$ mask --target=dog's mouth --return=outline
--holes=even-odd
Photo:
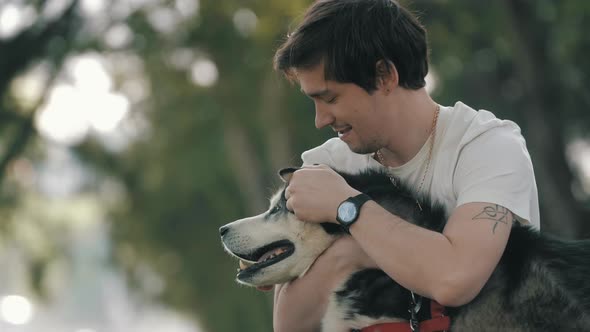
[[[240,267],[238,270],[237,278],[242,279],[250,276],[259,270],[277,263],[283,260],[293,254],[295,248],[293,243],[288,240],[280,240],[267,245],[258,249],[250,255],[242,255],[236,254],[240,259],[239,263]]]

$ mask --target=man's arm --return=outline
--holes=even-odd
[[[491,274],[502,254],[508,239],[513,218],[512,213],[503,207],[488,203],[467,203],[460,206],[453,211],[442,234],[432,231],[411,224],[393,215],[374,202],[369,201],[363,206],[358,220],[350,229],[351,234],[367,254],[384,271],[403,286],[435,300],[444,305],[461,305],[471,300],[481,289]],[[287,207],[294,212],[299,219],[309,222],[336,221],[336,212],[338,204],[345,199],[358,193],[346,183],[342,177],[326,166],[311,166],[299,170],[294,173],[286,190]]]
[[[377,252],[376,257],[385,260],[380,267],[395,278],[409,278],[407,287],[446,305],[459,305],[469,302],[480,290],[495,267],[496,256],[492,255],[491,266],[486,264],[486,256],[495,251],[497,255],[501,255],[504,247],[499,244],[507,239],[510,228],[512,213],[494,204],[478,203],[469,203],[457,209],[450,218],[460,218],[462,214],[469,216],[464,222],[475,224],[486,240],[481,242],[475,232],[464,241],[463,235],[454,233],[471,227],[461,227],[460,223],[455,221],[444,230],[451,235],[449,240],[446,235],[434,232],[409,224],[405,225],[399,218],[384,211],[388,219],[384,222],[400,224],[386,232],[398,231],[398,237],[403,238],[404,226],[417,234],[405,236],[418,236],[417,240],[394,240],[383,231],[383,239],[368,243],[394,244],[398,241],[403,241],[399,248],[387,248],[369,245],[369,251],[374,246]],[[274,301],[274,332],[299,331],[314,332],[319,328],[330,295],[337,286],[352,272],[362,268],[377,267],[376,263],[364,251],[357,241],[350,237],[346,237],[337,241],[320,256],[305,276],[290,283],[276,286]],[[457,262],[445,264],[441,262],[441,255],[433,248],[429,249],[427,237],[433,235],[442,241],[448,252],[461,251],[457,256]],[[471,242],[485,251],[484,247],[497,247],[481,255],[476,254],[479,250],[462,250],[458,248],[470,245],[462,242]],[[410,271],[418,263],[430,264],[435,273]],[[357,224],[351,227],[351,232],[358,237],[362,236],[362,228],[360,219]],[[429,284],[434,287],[411,287],[420,283]],[[443,280],[448,271],[455,272],[450,274],[449,281]],[[370,211],[363,211],[361,218],[367,218]],[[489,271],[478,279],[478,271]],[[463,268],[453,268],[454,264],[464,264]],[[450,240],[458,236],[461,240]],[[436,267],[439,263],[444,267]],[[493,245],[485,244],[490,241]]]
[[[327,299],[329,298],[329,288],[331,276],[326,274],[327,269],[320,271],[316,277],[296,279],[288,283],[275,286],[273,314],[273,330],[276,332],[314,332],[320,329],[322,316],[326,310]]]
[[[320,328],[321,320],[325,313],[329,298],[333,291],[353,272],[365,268],[376,267],[375,263],[367,256],[352,237],[344,237],[339,239],[321,255],[317,258],[312,266],[303,277],[288,283],[275,286],[273,317],[274,332],[315,332]]]
[[[363,206],[359,219],[350,229],[351,233],[368,255],[374,259],[377,265],[400,284],[424,296],[431,298],[444,305],[451,306],[462,305],[469,302],[477,295],[495,268],[505,248],[514,218],[513,214],[507,209],[495,204],[485,203],[467,203],[455,209],[449,219],[443,233],[438,233],[413,225],[391,214],[372,201]]]

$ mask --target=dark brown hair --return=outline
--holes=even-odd
[[[392,63],[398,72],[400,86],[410,89],[418,89],[425,86],[425,77],[428,71],[428,54],[425,29],[411,13],[393,0],[319,0],[309,7],[302,21],[286,39],[277,51],[274,58],[274,66],[276,70],[281,71],[290,79],[294,79],[293,69],[310,69],[323,62],[325,67],[325,78],[343,83],[354,83],[371,93],[376,89],[377,80],[382,73],[377,72],[377,62],[382,61],[386,66],[385,71],[390,71]]]

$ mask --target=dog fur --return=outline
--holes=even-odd
[[[477,297],[467,305],[447,309],[453,331],[590,331],[590,240],[578,241],[564,241],[541,234],[532,228],[514,223],[504,254],[492,275]],[[331,223],[321,224],[302,222],[287,210],[284,192],[285,186],[273,196],[269,210],[259,215],[232,222],[220,228],[223,246],[228,253],[252,265],[239,271],[236,281],[247,286],[259,286],[285,283],[303,275],[319,255],[339,236],[348,236],[338,225]],[[364,269],[354,273],[333,292],[322,325],[322,332],[336,332],[349,331],[384,322],[409,321],[410,292],[398,284],[382,271],[377,269]],[[447,217],[442,208],[421,199],[422,212],[416,208],[414,194],[402,185],[394,186],[386,174],[375,171],[367,171],[357,175],[340,173],[352,187],[367,194],[388,211],[416,225],[439,232],[443,230]],[[256,263],[265,253],[280,247],[279,255],[264,262]],[[422,309],[417,315],[420,321],[430,318],[428,309]],[[282,177],[286,178],[294,169],[282,170]],[[429,308],[429,299],[424,299],[421,308]]]

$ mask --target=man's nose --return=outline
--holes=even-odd
[[[316,105],[315,114],[315,125],[317,129],[320,129],[324,127],[329,125],[334,122],[334,118],[329,111],[328,111],[324,109],[320,106]]]

